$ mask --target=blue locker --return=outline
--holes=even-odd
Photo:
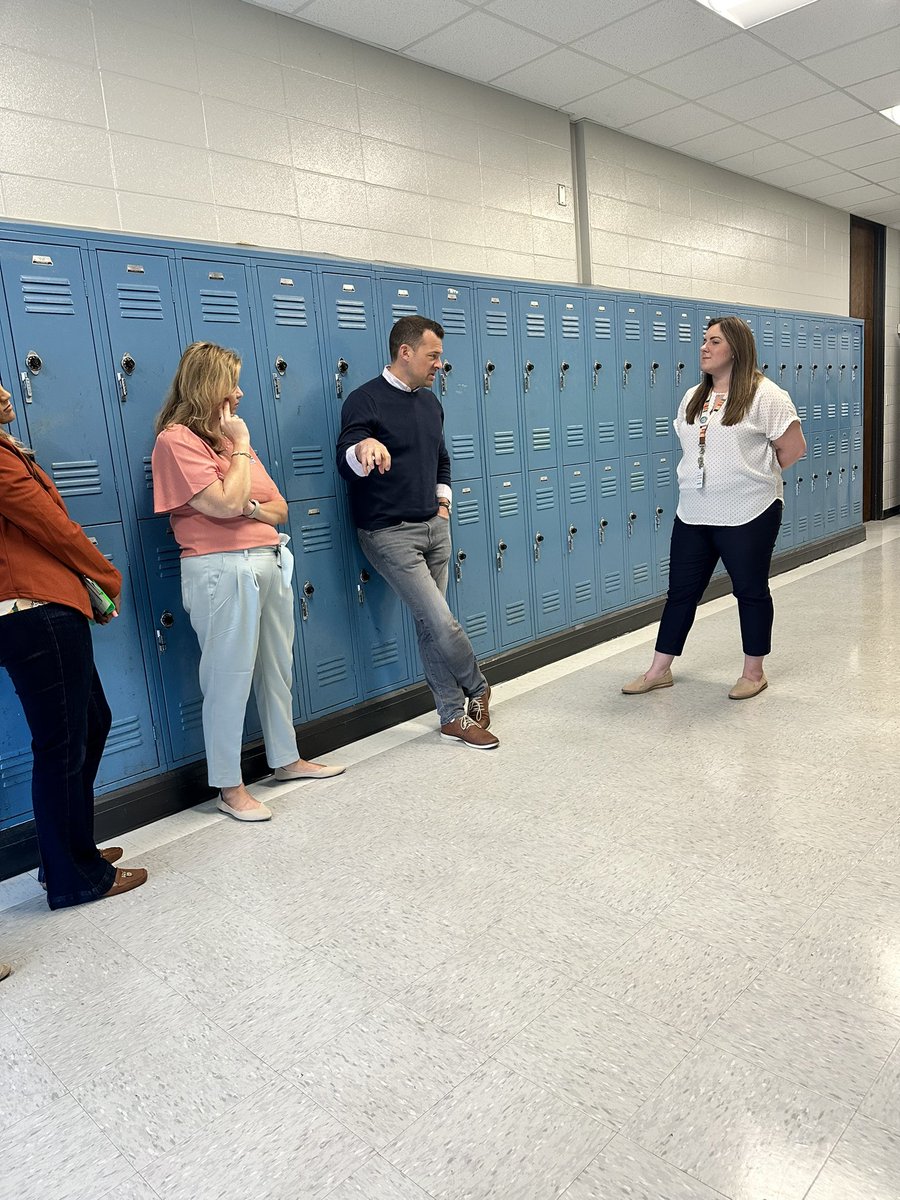
[[[111,356],[110,364],[124,436],[128,468],[137,515],[140,519],[153,516],[151,457],[155,436],[153,426],[177,367],[182,351],[182,338],[177,325],[171,259],[164,255],[101,250],[96,255]]]
[[[285,498],[290,502],[335,495],[334,434],[330,426],[320,351],[314,274],[310,271],[287,267],[258,265],[256,269],[261,303],[261,329],[265,344],[267,377],[276,433],[272,471],[280,463]]]
[[[808,438],[822,428],[821,409],[818,421],[812,410],[812,397],[810,387],[811,366],[810,347],[810,321],[805,318],[795,318],[791,323],[793,327],[793,355],[786,377],[791,382],[782,382],[781,386],[787,389],[792,398]]]
[[[526,528],[527,504],[522,477],[519,473],[506,476],[497,476],[490,479],[491,529],[491,552],[496,583],[499,647],[504,648],[533,639],[535,632],[530,600],[529,563],[534,550]]]
[[[863,364],[862,325],[854,324],[851,328],[850,398],[851,411],[850,415],[852,429],[861,428],[863,424]]]
[[[840,325],[836,322],[825,322],[825,355],[824,378],[825,420],[827,429],[836,428],[840,425]]]
[[[653,483],[653,525],[654,547],[653,555],[654,569],[654,594],[664,595],[668,589],[671,537],[678,500],[677,463],[681,451],[669,451],[652,455]]]
[[[490,549],[485,484],[480,480],[468,480],[455,485],[451,519],[453,545],[448,592],[448,602],[469,638],[478,658],[484,658],[493,653],[496,647],[496,633],[491,572],[494,565]]]
[[[797,362],[794,345],[794,320],[789,317],[776,317],[777,330],[776,366],[771,376],[780,387],[789,392],[807,432],[808,406],[804,403],[804,412],[800,412],[798,400],[802,401],[795,369]],[[801,366],[800,375],[804,374]]]
[[[621,387],[624,434],[622,450],[626,458],[634,454],[645,454],[648,448],[650,416],[648,394],[647,338],[646,317],[643,304],[639,301],[630,302],[620,299],[617,304],[618,331],[619,379]]]
[[[809,449],[806,455],[792,467],[793,483],[793,544],[798,547],[811,541],[811,478],[812,470]]]
[[[694,305],[679,303],[672,306],[672,318],[673,334],[675,339],[673,371],[673,388],[674,408],[672,414],[672,420],[685,393],[700,382],[701,376],[699,361],[700,336],[697,311]]]
[[[852,523],[851,472],[851,459],[852,436],[849,428],[840,429],[839,436],[838,498],[838,516],[839,528],[844,529],[849,528]]]
[[[809,532],[809,541],[819,540],[825,533],[825,476],[826,468],[825,441],[823,433],[813,434],[809,442]]]
[[[863,460],[862,431],[860,427],[853,431],[853,438],[851,450],[850,475],[849,485],[850,489],[850,499],[851,525],[861,524],[863,520]]]
[[[759,315],[756,310],[743,308],[733,309],[735,315],[739,316],[749,328],[752,334],[757,347],[757,366],[760,363],[758,333],[759,335]]]
[[[559,393],[557,367],[553,359],[551,298],[540,293],[521,291],[516,294],[517,325],[521,358],[520,375],[527,464],[531,470],[554,467],[558,461],[558,413]]]
[[[234,350],[242,357],[240,384],[243,394],[239,414],[248,425],[253,446],[260,456],[265,467],[279,473],[281,452],[277,446],[275,455],[270,453],[260,392],[260,373],[258,369],[252,324],[252,307],[245,264],[241,262],[221,261],[184,257],[180,264],[186,291],[188,320],[192,339],[209,341]]]
[[[633,600],[644,599],[654,594],[655,586],[653,564],[653,534],[650,516],[651,506],[651,480],[649,475],[650,465],[646,456],[636,457],[627,456],[624,465],[624,496],[626,511],[626,540],[629,598]]]
[[[531,524],[530,530],[532,541],[532,576],[534,584],[536,626],[538,634],[548,633],[565,625],[567,618],[562,545],[563,533],[562,529],[563,517],[557,470],[535,470],[529,474],[529,512]]]
[[[574,625],[597,616],[600,610],[598,574],[593,529],[593,504],[591,471],[587,465],[566,468],[563,472],[564,504],[563,510],[566,558],[569,624]]]
[[[425,284],[423,280],[413,273],[403,273],[403,275],[383,275],[378,280],[378,288],[381,322],[381,342],[385,347],[385,355],[389,357],[388,342],[390,330],[396,321],[408,316],[419,315],[432,316],[427,310]]]
[[[597,531],[601,612],[607,612],[621,607],[628,603],[626,564],[626,533],[623,472],[619,459],[610,459],[596,463],[595,524]]]
[[[760,370],[769,378],[779,383],[779,366],[777,336],[778,332],[777,318],[772,314],[760,313],[758,321],[758,336],[757,345]],[[783,381],[779,386],[784,386]]]
[[[848,322],[841,322],[838,327],[838,410],[839,424],[841,428],[849,428],[851,421],[851,366],[853,351],[852,339],[853,335],[853,328]]]
[[[588,380],[588,345],[585,301],[571,292],[553,296],[555,359],[559,397],[560,431],[563,463],[567,465],[585,463],[592,457],[591,442],[591,390]]]
[[[307,707],[311,715],[317,715],[352,704],[359,696],[347,589],[341,543],[341,513],[335,497],[325,497],[311,501],[290,502],[289,507],[289,525],[295,562],[294,584],[298,637],[295,642],[301,665],[300,678],[305,679]]]
[[[825,534],[831,534],[837,531],[839,520],[838,512],[840,495],[839,490],[840,467],[839,448],[839,431],[835,428],[827,428],[825,435],[825,450],[824,495],[823,501],[825,513]]]
[[[451,458],[453,480],[480,479],[483,471],[482,443],[479,412],[482,395],[482,385],[476,365],[475,326],[471,290],[468,286],[433,281],[430,288],[430,315],[444,327],[443,368],[434,382],[444,409],[444,429],[445,443]]]
[[[591,375],[591,418],[593,430],[593,458],[606,459],[620,453],[623,424],[622,419],[622,403],[617,364],[617,329],[615,300],[591,294],[586,302],[590,332],[589,364]]]
[[[385,581],[370,564],[359,547],[350,544],[351,575],[348,590],[350,607],[353,612],[362,673],[362,686],[366,696],[372,696],[396,689],[409,682],[412,677],[409,630],[404,607]],[[355,531],[348,535],[356,542]]]
[[[808,374],[810,430],[813,434],[820,433],[824,434],[826,423],[826,376],[827,358],[825,342],[825,321],[812,319],[807,322],[799,322],[800,325],[806,324],[808,331]]]
[[[372,278],[361,272],[352,274],[324,271],[319,275],[324,298],[323,321],[327,351],[327,371],[331,373],[326,394],[336,413],[335,428],[339,425],[342,402],[357,387],[380,374],[389,357],[388,346],[379,344],[374,304]]]
[[[797,504],[796,487],[796,467],[794,466],[783,472],[784,488],[783,496],[784,502],[781,523],[775,549],[776,554],[793,547],[795,540],[795,529]]]
[[[3,286],[12,334],[12,354],[19,383],[17,417],[27,425],[28,436],[40,462],[60,492],[73,519],[81,523],[118,521],[120,514],[81,255],[78,247],[10,241],[0,243]]]
[[[481,380],[486,460],[489,474],[516,473],[522,468],[522,445],[518,410],[519,370],[513,334],[513,301],[511,292],[504,289],[479,288],[476,292],[479,355],[478,364]]]
[[[647,365],[648,374],[647,381],[650,410],[650,448],[655,452],[672,450],[675,435],[673,422],[681,396],[676,397],[675,386],[676,360],[671,308],[664,304],[649,304],[647,308],[650,343],[647,349],[651,357]]]

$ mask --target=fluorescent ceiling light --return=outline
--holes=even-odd
[[[815,0],[697,0],[704,6],[731,21],[743,29],[747,29],[785,14],[799,9],[815,2]]]
[[[881,114],[898,125],[900,125],[900,104],[891,108],[885,110],[881,110]]]

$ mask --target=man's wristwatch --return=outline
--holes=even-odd
[[[250,509],[249,513],[245,512],[244,515],[249,519],[256,519],[260,507],[260,503],[258,500],[251,498],[248,502]]]

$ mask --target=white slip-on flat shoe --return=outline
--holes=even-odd
[[[279,782],[285,782],[298,780],[331,778],[344,773],[346,769],[345,765],[330,764],[317,764],[315,769],[304,768],[298,771],[290,770],[286,767],[277,767],[274,772],[274,781]]]
[[[273,816],[271,811],[266,805],[261,804],[255,809],[238,810],[229,805],[220,794],[216,804],[217,809],[239,821],[248,822],[261,822],[270,820]]]

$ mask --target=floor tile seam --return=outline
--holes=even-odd
[[[812,1194],[818,1180],[831,1160],[832,1156],[837,1148],[840,1144],[850,1125],[857,1114],[855,1110],[846,1122],[840,1133],[832,1145],[806,1191],[804,1193],[804,1200]]]
[[[82,1105],[73,1092],[69,1092],[70,1097],[80,1111],[92,1124],[101,1138],[110,1146],[125,1167],[132,1172],[127,1182],[132,1181],[138,1174],[137,1170],[123,1151],[112,1139],[109,1135],[98,1123],[90,1112]]]
[[[900,1011],[894,1012],[840,993],[835,992],[794,976],[787,971],[772,968],[769,973],[780,977],[797,986],[801,989],[807,989],[815,992],[827,998],[839,1000],[846,1004],[868,1011],[875,1018],[881,1017],[885,1019],[885,1024],[890,1024],[897,1027],[897,1038],[888,1054],[888,1058],[900,1045]]]
[[[399,1175],[413,1187],[418,1189],[426,1200],[439,1200],[433,1193],[426,1190],[423,1186],[393,1164],[379,1151],[375,1150],[367,1159],[365,1163],[356,1168],[352,1174],[337,1184],[321,1197],[320,1200],[328,1200],[336,1194],[344,1185],[349,1180],[366,1165],[374,1159],[378,1159],[391,1171]]]
[[[0,1149],[10,1133],[17,1125],[46,1111],[51,1106],[67,1096],[78,1103],[73,1093],[73,1089],[68,1086],[51,1066],[29,1038],[26,1033],[12,1022],[11,1018],[7,1017],[15,1032],[25,1043],[28,1049],[45,1069],[50,1073],[57,1082],[63,1094],[43,1103],[38,1109],[18,1117],[9,1125],[0,1130]]]
[[[857,864],[855,862],[853,867],[839,877],[833,884],[827,892],[817,899],[805,899],[797,895],[779,891],[763,891],[764,895],[790,903],[797,903],[813,908],[817,912],[844,881]],[[732,886],[741,888],[747,886],[744,882],[739,881],[713,868],[706,874]],[[817,849],[802,843],[797,843],[809,849]]]
[[[561,1195],[555,1200],[566,1200],[570,1189],[585,1172],[595,1164],[617,1138],[627,1141],[639,1146],[643,1152],[660,1164],[660,1175],[663,1170],[674,1171],[691,1181],[696,1182],[707,1188],[713,1200],[733,1200],[733,1198],[713,1188],[673,1163],[668,1162],[618,1129],[613,1138],[599,1152]],[[602,1200],[601,1196],[596,1200]]]

